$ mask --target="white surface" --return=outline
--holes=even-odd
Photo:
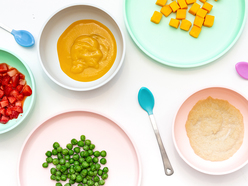
[[[26,137],[36,126],[46,118],[65,109],[88,109],[99,111],[121,123],[133,138],[140,152],[143,170],[142,186],[161,185],[217,186],[248,185],[248,165],[234,173],[223,176],[211,176],[198,172],[190,167],[180,158],[173,145],[172,136],[172,123],[177,110],[183,101],[192,93],[205,87],[216,86],[230,87],[246,96],[248,95],[248,81],[239,77],[235,70],[235,64],[240,61],[248,61],[248,57],[247,53],[248,47],[248,26],[246,25],[240,38],[234,46],[222,57],[214,62],[204,66],[190,69],[182,69],[174,68],[162,65],[154,61],[141,52],[131,39],[127,32],[124,24],[123,9],[123,0],[91,0],[90,2],[101,6],[114,15],[116,19],[123,31],[126,41],[126,54],[124,63],[118,74],[109,83],[98,89],[86,92],[75,92],[67,90],[59,86],[49,79],[43,71],[38,60],[37,49],[36,45],[32,48],[28,49],[20,46],[16,43],[12,35],[0,29],[0,46],[13,51],[19,55],[30,67],[35,77],[37,86],[37,95],[36,104],[31,115],[26,119],[24,123],[11,131],[0,135],[0,185],[7,186],[17,186],[17,168],[20,151]],[[25,29],[31,32],[37,40],[41,28],[47,18],[55,11],[59,8],[68,4],[79,2],[89,2],[89,0],[45,0],[41,1],[37,0],[14,0],[10,1],[1,1],[0,12],[1,21],[10,27],[16,29]],[[168,177],[164,174],[163,166],[155,136],[147,114],[142,110],[138,104],[137,97],[138,91],[141,86],[146,86],[153,92],[155,99],[155,103],[154,114],[167,152],[175,172],[172,176]]]

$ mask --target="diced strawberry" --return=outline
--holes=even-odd
[[[22,79],[20,79],[19,82],[19,84],[24,86],[26,84],[26,80]]]
[[[4,96],[2,99],[2,101],[4,101],[8,100],[7,97],[8,96]]]
[[[0,98],[2,98],[4,94],[4,91],[0,89]]]
[[[25,85],[23,88],[22,93],[24,96],[30,96],[32,94],[32,90],[29,85]]]
[[[16,98],[18,99],[16,100],[22,101],[24,99],[24,95],[21,93],[19,94],[18,94]]]
[[[15,111],[12,110],[12,118],[13,118],[17,119],[19,115],[19,112]]]
[[[15,106],[19,106],[22,107],[22,102],[20,101],[16,101],[15,104]]]
[[[3,77],[2,80],[2,85],[8,85],[10,81],[10,76],[7,75]]]
[[[19,73],[20,75],[20,79],[25,79],[25,75],[21,73]]]
[[[8,67],[7,64],[3,63],[1,63],[0,66],[0,73],[6,73],[8,71]]]
[[[10,116],[12,114],[12,110],[9,108],[7,108],[6,111],[6,116]]]
[[[19,94],[20,93],[16,90],[12,90],[10,93],[10,96],[12,96],[16,98],[17,98],[17,97]]]
[[[11,91],[14,90],[9,86],[5,85],[4,88],[4,94],[7,96],[9,96]]]
[[[11,77],[12,77],[17,74],[18,74],[18,72],[14,67],[13,69],[8,71],[7,74]]]
[[[6,111],[5,108],[1,108],[0,110],[0,114],[5,116],[6,115]]]
[[[10,109],[13,111],[15,111],[19,113],[23,113],[23,111],[22,107],[18,106],[14,106],[14,107]]]
[[[9,120],[9,117],[3,116],[1,116],[0,123],[6,124]]]
[[[15,74],[12,78],[12,85],[13,87],[17,87],[17,86],[19,83],[19,78],[20,80],[19,74]]]
[[[15,103],[17,99],[14,97],[8,97],[8,99],[11,104]]]
[[[23,87],[23,85],[18,85],[16,88],[17,91],[20,92],[22,91]]]
[[[9,105],[9,102],[6,100],[2,100],[4,101],[0,101],[0,103],[1,107],[5,107]]]

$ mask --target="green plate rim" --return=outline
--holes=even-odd
[[[127,19],[127,12],[126,14],[127,8],[127,1],[131,1],[129,0],[124,0],[124,21],[129,34],[134,42],[139,48],[144,53],[152,59],[164,65],[181,68],[189,68],[202,66],[212,62],[224,55],[237,41],[239,38],[244,28],[245,22],[246,24],[247,10],[247,4],[246,0],[243,0],[245,5],[245,9],[244,14],[243,21],[239,31],[235,38],[233,39],[232,43],[228,46],[220,53],[216,56],[201,63],[197,64],[189,65],[185,65],[173,64],[169,62],[165,61],[159,59],[144,48],[139,42],[136,38],[131,29],[129,25],[129,23]]]
[[[34,105],[35,100],[36,96],[36,87],[35,80],[33,74],[31,70],[25,61],[17,55],[10,51],[11,50],[5,49],[0,47],[0,51],[3,51],[8,53],[14,56],[24,65],[28,72],[30,76],[32,89],[32,94],[30,104],[27,110],[23,114],[21,118],[18,118],[18,120],[15,125],[14,125],[11,127],[4,130],[0,131],[0,135],[1,134],[5,133],[13,129],[19,125],[23,122],[30,112]]]

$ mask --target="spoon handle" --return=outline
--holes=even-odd
[[[150,116],[149,114],[150,120],[151,122],[157,139],[157,143],[158,142],[161,154],[164,166],[165,174],[168,176],[172,175],[174,172],[174,171],[171,165],[168,157],[166,152],[161,138],[159,132],[155,119],[154,115],[152,113]]]
[[[12,31],[12,29],[8,27],[1,23],[0,24],[0,28],[1,28],[9,32],[10,34]]]

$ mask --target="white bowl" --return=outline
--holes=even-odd
[[[124,60],[125,50],[125,42],[123,34],[119,26],[113,17],[103,9],[91,4],[73,4],[60,9],[53,14],[46,22],[43,27],[40,34],[38,42],[38,53],[40,62],[42,67],[47,75],[56,83],[64,88],[76,91],[85,91],[94,89],[99,87],[105,84],[111,80],[117,73],[121,67]],[[57,53],[57,42],[61,34],[74,22],[83,19],[92,19],[102,23],[110,29],[114,36],[117,44],[117,55],[114,63],[110,70],[102,77],[94,81],[88,82],[81,82],[74,80],[69,77],[61,70]]]

